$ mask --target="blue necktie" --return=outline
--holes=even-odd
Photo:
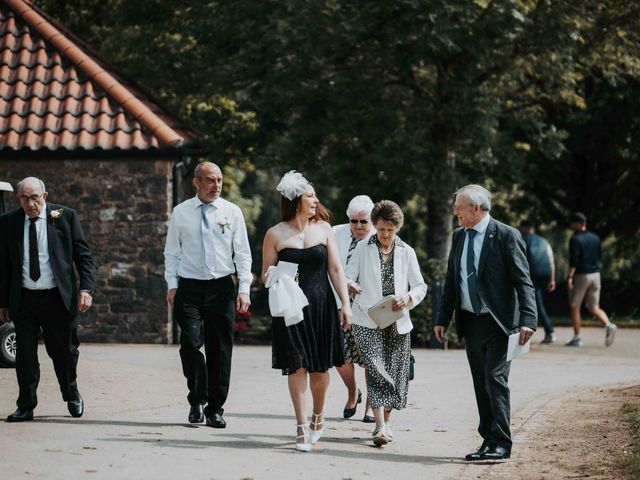
[[[207,210],[214,205],[208,204],[201,204],[202,211],[201,222],[201,229],[203,245],[203,256],[205,269],[212,274],[215,270],[215,261],[214,238],[213,231],[207,217]]]
[[[481,310],[481,302],[478,294],[477,279],[477,273],[475,268],[474,255],[474,237],[477,232],[473,229],[467,229],[468,242],[467,247],[467,283],[470,300],[475,314],[480,316]]]

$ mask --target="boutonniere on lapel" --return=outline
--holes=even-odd
[[[56,219],[60,218],[62,215],[64,208],[58,208],[60,209],[52,210],[51,209],[50,215],[52,224],[55,225],[55,223]]]
[[[226,228],[231,228],[231,225],[227,217],[224,217],[224,219],[217,222],[221,229],[221,233],[224,234]]]

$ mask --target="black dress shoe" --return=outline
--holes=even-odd
[[[8,416],[6,420],[8,422],[22,422],[29,421],[33,420],[33,409],[23,409],[18,407],[15,412]]]
[[[481,454],[481,460],[502,460],[510,458],[511,450],[506,448],[498,445],[493,447]]]
[[[365,414],[363,418],[362,422],[367,423],[375,423],[375,419],[373,416]]]
[[[484,460],[483,455],[488,452],[493,448],[488,441],[484,441],[477,451],[470,453],[465,456],[465,460],[469,461],[473,461]]]
[[[226,428],[226,422],[223,417],[224,410],[222,409],[216,412],[206,412],[205,414],[206,420],[206,424],[211,427],[216,428]]]
[[[72,417],[77,418],[81,417],[84,412],[84,403],[82,397],[78,394],[78,398],[74,400],[67,401],[68,410]]]
[[[189,411],[188,421],[191,423],[202,423],[204,420],[203,404],[195,404],[190,407],[190,413]]]
[[[345,408],[343,411],[343,417],[346,419],[353,417],[355,414],[357,409],[357,405],[361,403],[362,401],[362,394],[359,388],[358,390],[358,395],[357,399],[356,404],[353,408]]]

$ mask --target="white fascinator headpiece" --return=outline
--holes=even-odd
[[[284,197],[291,201],[295,198],[302,195],[306,190],[309,184],[308,180],[300,173],[293,170],[291,170],[284,175],[276,188]]]

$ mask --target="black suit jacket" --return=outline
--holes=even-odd
[[[95,291],[95,268],[90,251],[75,210],[55,204],[46,203],[46,214],[48,249],[52,271],[63,302],[72,317],[77,314],[77,299],[79,290]],[[11,318],[16,317],[21,300],[25,213],[20,207],[0,217],[0,308],[8,308]],[[51,210],[62,210],[60,217],[54,219],[51,215]],[[79,278],[79,287],[73,265],[75,264]]]
[[[519,231],[492,218],[489,223],[485,235],[479,260],[478,273],[478,293],[493,317],[506,333],[514,333],[521,326],[537,329],[537,314],[534,287],[530,276],[525,244]],[[466,234],[464,228],[454,230],[451,250],[449,254],[447,272],[436,324],[447,328],[455,311],[457,321],[456,327],[459,338],[464,338],[464,325],[460,320],[461,302],[460,270],[461,258]]]

